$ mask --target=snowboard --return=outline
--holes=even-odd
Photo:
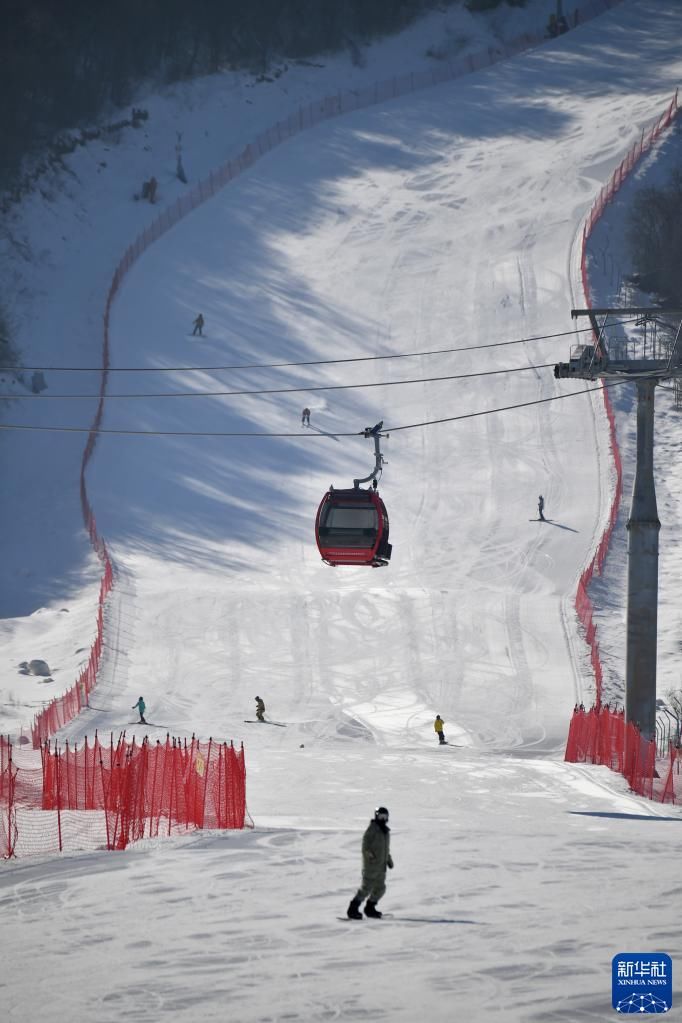
[[[379,921],[384,920],[390,921],[395,923],[412,924],[448,924],[453,925],[474,924],[476,921],[468,919],[461,919],[430,917],[420,917],[398,916],[391,913],[383,913]],[[338,916],[337,920],[349,923],[359,923],[363,921],[355,920],[346,916]],[[371,922],[373,918],[365,918]]]
[[[394,919],[393,914],[389,913],[382,913],[382,917],[378,918],[374,917],[366,918],[363,914],[362,920],[358,920],[347,916],[341,916],[337,917],[337,920],[352,923],[359,923],[366,919],[371,921],[376,920],[387,920]]]
[[[275,726],[282,727],[286,727],[286,724],[267,720],[261,722],[256,719],[244,719],[244,723],[262,723],[269,724]]]

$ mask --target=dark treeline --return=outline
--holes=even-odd
[[[668,183],[662,186],[644,188],[635,195],[627,224],[627,237],[637,282],[646,291],[656,293],[666,305],[682,309],[682,185],[682,167],[676,167],[670,176]]]
[[[39,150],[60,131],[97,119],[108,104],[121,108],[129,104],[137,87],[146,77],[165,83],[230,67],[265,71],[274,57],[302,58],[347,47],[360,59],[360,44],[399,30],[427,10],[444,4],[435,0],[116,0],[0,0],[0,124],[3,144],[0,150],[0,184],[9,182],[23,155]],[[473,10],[496,6],[501,0],[445,0],[445,4],[461,3]]]

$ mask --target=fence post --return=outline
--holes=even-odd
[[[223,827],[223,806],[222,802],[223,774],[223,758],[224,750],[226,750],[226,743],[219,744],[218,775],[218,788],[217,811],[217,825],[219,829]]]
[[[54,753],[56,769],[56,782],[57,804],[58,843],[59,851],[63,851],[62,841],[61,820],[61,786],[60,782],[61,768],[61,763],[59,751],[55,742],[55,753]]]
[[[103,810],[105,819],[106,841],[106,847],[109,851],[112,848],[110,835],[109,822],[108,793],[104,778],[104,768],[101,748],[99,754],[99,759],[101,780],[103,797]]]
[[[207,793],[209,773],[211,762],[211,757],[212,739],[210,736],[209,740],[208,749],[205,761],[205,772],[204,787],[201,820],[201,827],[204,828],[205,818],[205,812]]]
[[[171,824],[173,817],[173,797],[175,786],[175,739],[173,739],[172,745],[170,748],[170,757],[167,757],[164,767],[166,769],[166,764],[170,759],[171,768],[170,791],[169,798],[168,821],[168,834],[170,837],[171,831]],[[168,750],[168,739],[167,741],[167,752]]]
[[[160,740],[157,739],[154,750],[153,767],[153,772],[149,811],[150,815],[150,837],[154,837],[158,836],[158,824],[159,816],[156,812],[156,780],[161,748],[160,745]],[[156,816],[156,823],[154,827],[151,823]]]

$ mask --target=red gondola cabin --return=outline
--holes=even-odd
[[[330,489],[324,496],[318,510],[315,527],[317,544],[323,561],[332,566],[345,565],[379,567],[389,564],[392,547],[388,541],[389,531],[389,521],[385,505],[375,489],[366,490],[357,487],[349,489]]]

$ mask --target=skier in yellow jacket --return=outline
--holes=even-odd
[[[446,742],[444,731],[444,725],[445,723],[442,719],[439,714],[437,714],[434,723],[434,729],[437,735],[439,740],[439,744],[445,744]]]

